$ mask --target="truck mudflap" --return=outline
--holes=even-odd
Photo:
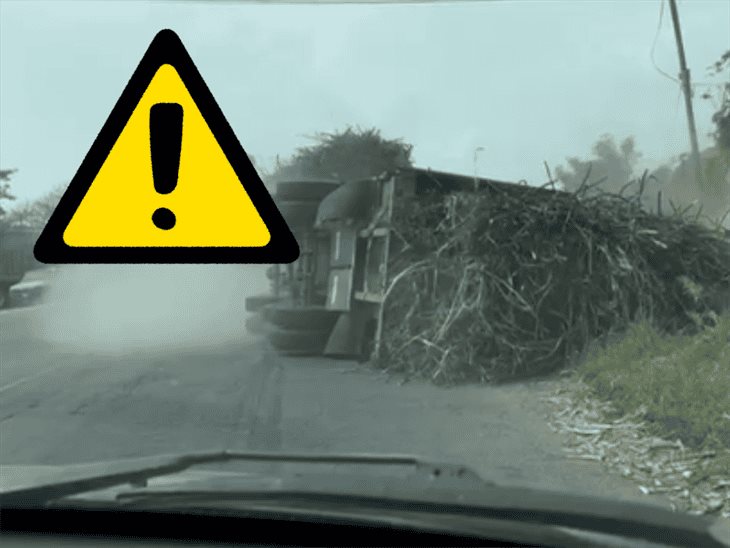
[[[335,325],[330,334],[323,352],[324,356],[335,358],[347,358],[356,359],[361,362],[367,361],[371,358],[374,348],[375,333],[377,323],[371,311],[363,307],[359,307],[350,312],[340,314]]]

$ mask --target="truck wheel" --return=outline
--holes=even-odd
[[[258,295],[256,296],[250,296],[245,299],[245,310],[248,312],[258,312],[264,307],[271,304],[276,303],[279,299],[271,295]]]
[[[293,330],[309,332],[325,331],[329,333],[333,328],[339,316],[339,312],[324,309],[319,307],[303,308],[289,308],[273,305],[265,307],[262,311],[263,315],[266,321],[280,328],[287,330]]]
[[[285,201],[314,201],[319,202],[326,196],[338,187],[339,183],[334,182],[314,181],[304,182],[284,182],[278,183],[276,190],[276,198]]]
[[[266,335],[273,348],[286,355],[293,356],[310,356],[321,355],[324,351],[329,335],[329,331],[314,331],[292,330],[274,328]]]
[[[315,201],[282,201],[276,205],[289,226],[293,228],[298,227],[304,228],[311,230],[315,221],[319,203]]]

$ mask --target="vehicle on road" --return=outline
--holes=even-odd
[[[36,230],[28,228],[12,227],[0,230],[0,309],[9,305],[10,287],[22,280],[26,272],[40,266],[33,255],[33,247],[38,235]]]
[[[55,268],[37,268],[27,271],[19,282],[11,286],[8,293],[8,299],[7,306],[12,308],[21,307],[33,306],[41,303],[48,292],[52,282],[52,278]]]

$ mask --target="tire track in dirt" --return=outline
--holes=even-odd
[[[265,348],[250,368],[246,381],[239,408],[240,426],[235,432],[230,445],[235,445],[235,440],[244,437],[246,448],[250,450],[277,450],[282,448],[282,394],[285,378],[285,372],[280,362],[270,349]]]

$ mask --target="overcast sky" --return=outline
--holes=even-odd
[[[686,121],[678,85],[658,72],[649,58],[660,15],[661,0],[627,1],[552,1],[456,2],[434,4],[285,6],[224,2],[82,2],[0,0],[0,167],[18,169],[13,185],[19,199],[31,199],[71,179],[155,33],[164,27],[177,31],[248,154],[267,167],[276,155],[288,156],[314,132],[341,129],[348,124],[380,128],[386,137],[401,137],[414,145],[414,158],[418,166],[474,174],[474,148],[481,146],[477,166],[480,176],[544,183],[543,159],[554,166],[570,155],[587,155],[593,142],[603,133],[634,137],[650,164],[687,150]],[[678,2],[689,64],[694,80],[707,83],[706,68],[730,47],[730,1],[724,0]],[[673,76],[677,73],[677,54],[667,5],[654,49],[657,66]],[[708,147],[712,104],[698,99],[694,102],[701,144]]]

